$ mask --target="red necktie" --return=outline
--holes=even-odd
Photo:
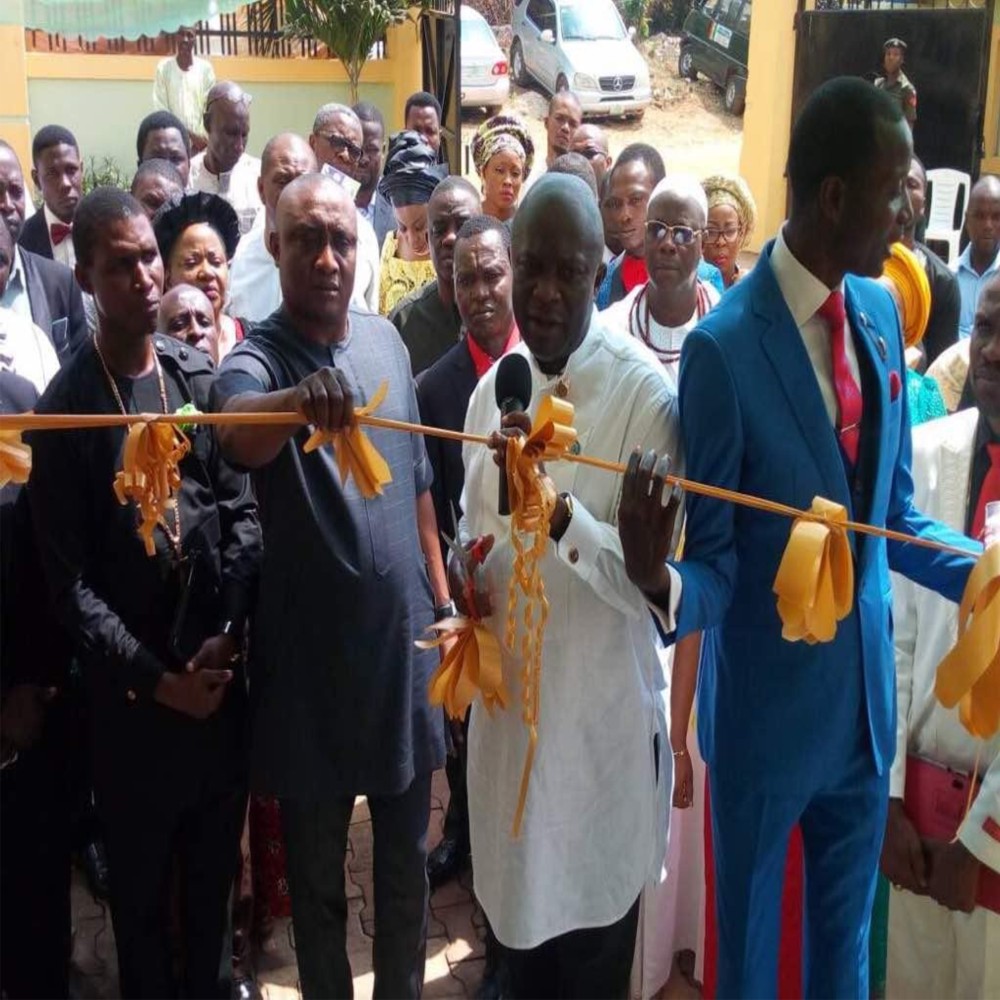
[[[852,466],[857,463],[863,407],[861,392],[849,365],[845,343],[847,330],[845,306],[843,292],[833,291],[818,311],[818,315],[826,321],[830,329],[834,388],[838,406],[837,434],[844,452]]]
[[[59,222],[54,222],[50,229],[50,236],[53,247],[58,246],[72,235],[72,225]]]
[[[990,461],[990,466],[984,478],[978,497],[971,528],[971,537],[979,541],[983,540],[985,524],[985,513],[987,504],[994,501],[1000,501],[1000,444],[987,444],[987,449]]]

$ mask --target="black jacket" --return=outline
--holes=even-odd
[[[33,253],[21,246],[20,257],[23,268],[25,284],[33,322],[49,336],[61,363],[64,363],[76,345],[88,339],[87,319],[81,291],[71,270],[62,264]]]
[[[24,222],[18,240],[19,246],[39,256],[52,260],[54,256],[44,210],[39,210]]]
[[[931,290],[931,311],[923,342],[928,367],[946,348],[957,342],[961,300],[957,278],[941,258],[925,245],[917,243],[916,247],[926,256],[926,270]]]
[[[421,418],[425,424],[446,429],[461,431],[464,427],[469,401],[478,381],[470,352],[463,338],[451,348],[434,364],[417,378],[416,389]],[[434,479],[431,489],[439,530],[451,535],[455,532],[452,517],[452,507],[458,517],[461,513],[460,501],[464,484],[464,469],[461,443],[428,436],[425,440],[425,447],[434,472]]]

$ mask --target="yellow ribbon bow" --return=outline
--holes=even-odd
[[[973,736],[989,740],[1000,728],[1000,546],[994,544],[984,551],[969,577],[959,609],[958,634],[956,644],[939,665],[936,676],[935,693],[941,703],[949,709],[958,704],[960,721]]]
[[[6,430],[0,432],[0,488],[12,482],[19,484],[26,483],[30,475],[32,458],[30,446],[22,442],[20,431]]]
[[[383,493],[383,487],[393,480],[387,463],[355,420],[349,425],[337,431],[316,430],[305,444],[304,450],[307,454],[329,443],[333,448],[342,482],[346,482],[349,476],[353,477],[362,496],[367,500]],[[355,409],[355,418],[371,415],[383,401],[388,391],[388,383],[384,381],[367,405]]]
[[[772,588],[778,597],[777,610],[782,622],[782,637],[789,642],[803,640],[810,644],[832,641],[836,633],[837,622],[844,619],[850,612],[853,604],[854,566],[845,527],[848,514],[843,506],[816,496],[809,511],[823,519],[817,522],[800,518],[795,521]]]
[[[124,451],[122,471],[117,473],[114,483],[115,494],[120,504],[124,505],[130,500],[135,501],[139,509],[140,517],[139,535],[143,540],[147,555],[155,555],[154,530],[159,523],[166,526],[165,513],[176,505],[176,495],[181,483],[179,464],[190,449],[190,441],[175,425],[164,423],[137,423],[129,428]]]
[[[452,639],[456,640],[433,676],[429,686],[429,699],[432,705],[443,705],[450,718],[459,720],[464,717],[477,692],[481,692],[484,706],[491,715],[495,706],[505,710],[510,698],[503,682],[500,645],[495,636],[482,624],[464,616],[454,616],[430,626],[428,630],[438,632],[437,638],[417,641],[416,645],[423,649],[437,648]]]
[[[914,253],[900,241],[890,246],[890,256],[884,264],[883,274],[895,288],[899,306],[901,323],[906,348],[914,347],[921,342],[929,321],[931,309],[931,291],[926,271]]]
[[[505,635],[505,644],[513,651],[516,641],[518,593],[524,597],[523,626],[521,646],[523,719],[529,730],[529,743],[523,768],[519,797],[513,824],[513,837],[519,837],[538,737],[537,732],[540,707],[540,682],[542,649],[549,606],[539,564],[547,548],[549,525],[558,498],[551,480],[540,471],[539,462],[560,458],[578,438],[572,423],[575,409],[569,402],[548,396],[540,403],[530,436],[508,439],[506,454],[506,468],[511,515],[511,536],[514,558],[508,593],[508,610]]]

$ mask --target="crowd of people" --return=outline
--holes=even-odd
[[[965,223],[969,245],[950,268],[922,240],[926,181],[900,101],[861,80],[838,78],[811,95],[794,126],[788,157],[791,214],[757,259],[744,252],[758,223],[753,194],[739,176],[675,174],[654,147],[636,142],[612,158],[607,134],[566,90],[550,100],[543,164],[524,122],[505,114],[484,121],[471,147],[479,188],[441,163],[441,108],[431,94],[413,94],[393,135],[376,105],[322,105],[308,137],[283,131],[250,156],[252,98],[234,81],[216,81],[186,32],[156,75],[155,110],[139,123],[131,192],[101,186],[84,195],[79,143],[57,123],[36,132],[28,166],[0,140],[0,413],[297,413],[306,423],[188,425],[175,504],[150,532],[113,490],[128,442],[125,427],[30,432],[31,479],[2,489],[2,834],[0,982],[4,997],[69,996],[71,857],[87,862],[92,889],[110,900],[122,996],[255,997],[254,950],[272,920],[291,915],[303,996],[352,996],[344,870],[351,810],[366,795],[374,826],[374,995],[415,998],[422,992],[430,892],[469,869],[488,925],[483,997],[653,996],[683,949],[697,950],[706,996],[863,996],[880,991],[878,946],[888,925],[888,996],[989,997],[1000,990],[1000,739],[979,743],[933,697],[935,667],[954,641],[964,582],[996,523],[1000,489],[1000,179],[983,176],[972,189]],[[852,518],[949,546],[948,551],[853,537],[854,603],[829,643],[787,642],[771,589],[790,529],[785,518],[670,488],[677,475],[804,509],[817,495],[842,504]],[[549,606],[537,678],[522,661],[524,622],[508,634],[507,594],[518,550],[497,500],[507,447],[549,397],[571,402],[581,450],[629,467],[624,476],[561,461],[542,469],[553,508],[540,569]],[[475,611],[499,640],[509,705],[448,721],[427,695],[439,653],[416,645],[431,624]],[[340,475],[332,448],[303,449],[313,432],[337,432],[376,399],[380,416],[488,437],[490,446],[367,428],[392,477],[374,499]],[[908,248],[930,287],[927,333],[904,346],[901,295],[881,273],[894,243]],[[510,836],[529,738],[520,705],[536,701],[539,734],[519,837]],[[518,356],[530,377],[526,412],[499,412],[505,358]],[[442,842],[427,855],[432,773],[446,767],[450,794]],[[25,166],[41,203],[32,214]]]

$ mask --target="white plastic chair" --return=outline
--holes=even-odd
[[[967,206],[971,182],[970,174],[946,168],[927,171],[927,182],[930,189],[930,201],[926,212],[927,224],[924,242],[936,241],[947,244],[949,252],[947,262],[952,265],[959,254],[959,246],[965,210]]]

